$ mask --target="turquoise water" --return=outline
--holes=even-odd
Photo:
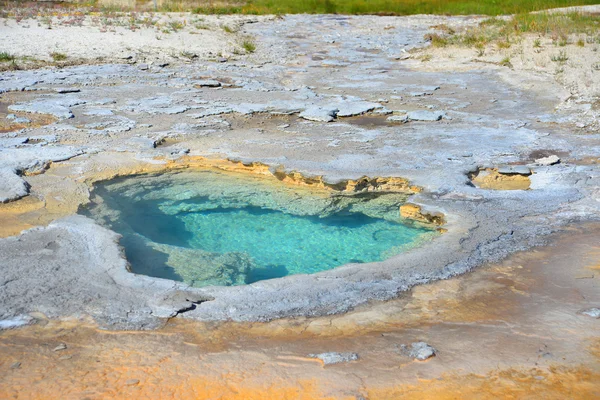
[[[121,241],[133,272],[184,281],[194,286],[243,284],[295,274],[312,273],[331,269],[344,264],[380,261],[400,252],[429,231],[407,226],[399,222],[398,207],[406,198],[398,195],[375,199],[346,197],[312,196],[306,189],[291,188],[282,184],[268,185],[261,181],[215,173],[188,172],[120,179],[96,186],[96,205],[89,210],[89,214],[122,235]],[[370,200],[375,206],[369,207]]]

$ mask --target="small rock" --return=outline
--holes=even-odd
[[[337,117],[348,117],[361,115],[377,108],[383,108],[379,103],[374,103],[362,101],[355,101],[353,102],[344,102],[338,105]]]
[[[394,123],[406,123],[410,120],[409,119],[407,115],[392,115],[386,119],[387,122]]]
[[[196,81],[194,86],[199,87],[219,87],[221,86],[221,82],[218,81],[213,79],[205,79],[207,80],[202,80]]]
[[[32,121],[28,119],[23,117],[19,117],[14,114],[8,114],[5,118],[11,120],[15,123],[20,124],[26,124],[31,122]]]
[[[59,357],[59,360],[67,360],[72,358],[72,356],[70,355],[67,355]]]
[[[59,351],[67,349],[67,348],[66,344],[62,343],[60,344],[53,349],[54,352]]]
[[[523,165],[515,165],[513,166],[502,166],[498,167],[498,173],[508,175],[523,175],[527,176],[531,175],[531,170],[527,167]]]
[[[550,156],[534,160],[539,165],[543,166],[547,166],[554,165],[560,163],[560,158],[556,155],[550,155]]]
[[[276,127],[280,129],[285,129],[291,126],[289,125],[291,124],[283,124]]]
[[[227,62],[228,61],[227,58],[221,57],[220,59],[219,57],[217,61],[223,63]]]
[[[580,312],[583,316],[584,315],[597,319],[600,318],[600,308],[599,308],[593,307],[595,308],[591,308],[583,310]]]
[[[416,121],[437,121],[441,120],[445,113],[438,111],[431,111],[419,110],[417,111],[412,111],[408,112],[407,117],[408,115],[409,120]]]
[[[354,361],[358,360],[359,356],[355,353],[348,353],[326,352],[328,353],[313,354],[309,354],[307,357],[320,359],[325,365],[338,364],[338,363]]]
[[[141,64],[137,67],[141,70],[144,71],[149,69],[149,65],[145,63]]]
[[[140,381],[137,379],[130,379],[125,382],[126,387],[127,386],[131,386],[139,384]]]
[[[384,107],[382,107],[372,111],[372,114],[375,115],[388,115],[393,114],[393,111],[388,109]]]
[[[96,109],[90,109],[82,114],[89,116],[107,116],[114,115],[113,111],[109,109],[105,109],[100,108]]]
[[[10,180],[10,175],[17,176],[11,171],[4,171],[0,168],[0,203],[9,201],[13,199],[13,197],[17,199],[22,197],[28,193],[28,189],[25,188],[25,193],[23,194],[18,191],[12,193],[8,193],[2,190],[2,184],[9,180]],[[0,331],[6,329],[10,329],[22,326],[27,325],[34,322],[33,318],[27,315],[21,315],[8,319],[0,320]],[[3,176],[3,172],[8,172],[11,174]]]
[[[161,68],[163,68],[169,65],[169,63],[167,62],[161,62],[157,63],[157,66]]]
[[[13,362],[15,363],[11,364],[10,368],[13,369],[19,369],[21,366],[21,362]]]
[[[81,91],[79,88],[57,88],[56,87],[55,92],[61,94],[73,93],[77,93]]]
[[[401,345],[402,352],[409,357],[410,357],[419,361],[423,361],[435,356],[436,354],[436,349],[424,342],[416,342],[409,344],[411,346]]]
[[[404,53],[404,54],[394,57],[395,60],[406,60],[412,58],[411,54],[407,53]]]
[[[307,120],[321,122],[329,122],[334,120],[337,115],[338,109],[327,109],[319,107],[311,107],[300,113],[299,116],[300,117]]]

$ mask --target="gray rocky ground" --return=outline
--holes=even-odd
[[[409,199],[426,210],[445,214],[447,232],[429,243],[380,263],[347,265],[320,274],[280,278],[244,286],[189,289],[179,283],[129,274],[116,235],[83,216],[68,217],[0,241],[0,320],[24,322],[28,313],[41,312],[52,317],[91,315],[106,328],[150,328],[175,315],[204,320],[258,321],[297,315],[319,315],[343,312],[371,300],[386,300],[415,285],[463,273],[488,261],[499,260],[513,252],[544,243],[545,236],[573,222],[597,219],[600,214],[600,171],[594,162],[600,155],[599,134],[578,127],[579,110],[588,113],[598,107],[597,102],[569,109],[562,107],[565,93],[558,83],[496,67],[464,71],[424,71],[405,57],[406,50],[425,45],[423,37],[430,25],[443,19],[321,16],[290,16],[281,20],[263,21],[243,27],[258,42],[257,54],[225,62],[204,61],[166,66],[130,64],[86,65],[66,68],[8,72],[0,74],[0,99],[7,112],[23,117],[43,112],[56,118],[51,124],[0,134],[0,201],[11,203],[28,194],[50,204],[67,202],[69,196],[89,197],[83,177],[130,162],[161,164],[187,156],[256,161],[311,176],[321,175],[330,183],[367,176],[402,176],[425,190]],[[504,171],[525,166],[532,172],[530,190],[490,190],[473,186],[468,173],[491,167]],[[542,166],[534,160],[556,154],[561,162]],[[68,175],[52,175],[53,168],[68,167]],[[48,196],[57,186],[66,188],[62,195]],[[447,19],[450,24],[465,24],[466,19]]]

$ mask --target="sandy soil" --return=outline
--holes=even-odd
[[[600,76],[599,52],[600,46],[595,35],[570,35],[565,45],[561,46],[549,35],[527,34],[510,38],[511,45],[507,48],[501,48],[492,43],[481,49],[452,46],[443,48],[433,47],[415,50],[412,66],[418,70],[441,71],[461,71],[497,68],[510,84],[519,84],[541,93],[548,88],[544,81],[551,80],[560,84],[562,103],[556,108],[577,114],[576,127],[585,132],[598,132],[600,128],[600,107],[597,102],[600,97]],[[556,12],[577,12],[596,13],[600,12],[600,6],[587,6],[552,10]],[[452,26],[460,31],[461,26]]]
[[[4,19],[0,25],[0,40],[2,44],[2,50],[25,60],[20,60],[19,63],[26,66],[36,60],[53,62],[52,53],[59,53],[68,57],[62,64],[68,63],[72,64],[86,62],[173,63],[190,63],[194,58],[210,59],[231,58],[246,53],[243,47],[244,40],[254,40],[239,32],[243,25],[268,20],[274,18],[269,16],[202,16],[183,13],[143,14],[135,14],[134,23],[129,16],[118,16],[92,15],[74,17],[70,15],[40,17],[34,16],[30,19]]]

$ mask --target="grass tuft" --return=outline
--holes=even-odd
[[[0,62],[10,62],[15,60],[15,56],[7,52],[0,52]]]
[[[242,43],[242,46],[247,53],[251,53],[255,52],[256,48],[256,46],[255,42],[249,39],[245,39]]]
[[[51,52],[50,55],[54,61],[64,61],[67,59],[67,55],[63,53],[57,52]]]
[[[508,67],[512,68],[512,64],[510,58],[510,57],[507,56],[502,59],[499,64],[502,66]]]
[[[227,25],[222,25],[221,28],[227,33],[235,33],[236,31],[235,29]]]
[[[565,62],[569,59],[567,55],[565,50],[560,50],[558,54],[551,57],[551,61],[560,63],[564,63]]]

